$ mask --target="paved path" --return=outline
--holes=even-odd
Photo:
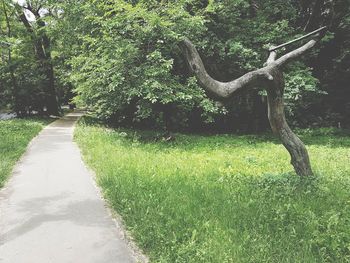
[[[80,117],[80,113],[72,113],[46,127],[32,143],[20,163],[16,167],[12,178],[0,193],[0,263],[91,263],[136,262],[131,249],[127,246],[104,204],[90,174],[83,164],[78,147],[73,143],[72,138],[75,121]]]
[[[0,113],[0,120],[6,120],[11,119],[16,117],[16,114],[14,113]]]

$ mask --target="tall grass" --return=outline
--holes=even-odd
[[[126,226],[138,244],[150,257],[153,262],[350,262],[350,138],[343,134],[337,135],[330,131],[304,131],[302,133],[303,140],[307,143],[316,177],[303,180],[294,174],[286,150],[270,136],[246,136],[224,135],[200,136],[177,134],[174,142],[165,142],[154,139],[156,133],[117,129],[113,130],[84,119],[80,122],[75,134],[76,140],[80,146],[87,162],[96,172],[98,182],[103,189],[105,195],[115,209],[122,217]]]
[[[0,121],[0,187],[2,187],[5,181],[8,177],[13,167],[20,157],[24,152],[28,144],[33,137],[36,136],[43,127],[50,122],[50,119],[29,118],[27,119],[16,119]]]

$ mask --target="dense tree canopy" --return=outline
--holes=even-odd
[[[224,81],[232,80],[251,70],[260,68],[266,60],[268,47],[285,42],[321,26],[328,25],[329,31],[320,44],[301,61],[291,64],[286,71],[286,84],[285,97],[288,108],[288,118],[296,125],[338,125],[345,126],[350,123],[349,81],[350,75],[350,0],[344,0],[296,0],[182,0],[178,1],[74,0],[52,1],[48,0],[16,1],[1,0],[0,15],[1,62],[0,67],[0,107],[9,107],[23,115],[33,110],[57,114],[59,110],[59,104],[68,102],[74,97],[74,102],[87,107],[102,119],[125,124],[144,125],[172,130],[184,128],[200,129],[206,127],[231,130],[258,131],[267,127],[265,94],[258,89],[243,91],[235,100],[216,102],[200,88],[197,82],[191,75],[179,46],[184,37],[189,37],[198,48],[211,75],[217,79]]]

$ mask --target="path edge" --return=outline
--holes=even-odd
[[[19,167],[23,162],[23,161],[28,154],[28,153],[30,149],[37,139],[41,134],[44,130],[57,120],[58,119],[53,118],[52,122],[49,123],[40,130],[37,135],[33,137],[27,145],[23,153],[16,162],[12,169],[11,170],[7,179],[5,179],[5,181],[3,185],[0,189],[0,201],[1,199],[2,194],[4,194],[8,188],[12,180],[13,181],[14,180]]]
[[[75,128],[79,121],[84,115],[83,115],[74,123],[73,128],[73,144],[75,144],[79,151],[81,162],[88,172],[91,180],[96,190],[99,197],[103,202],[108,214],[112,220],[115,226],[115,231],[120,232],[122,240],[124,240],[131,251],[133,256],[136,260],[137,263],[149,263],[150,259],[145,254],[137,245],[133,238],[131,234],[126,228],[122,218],[118,213],[118,212],[114,210],[109,200],[105,198],[103,194],[103,189],[99,185],[97,181],[97,176],[95,172],[87,163],[81,149],[78,144],[75,140]]]

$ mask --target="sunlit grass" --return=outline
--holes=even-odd
[[[303,140],[307,143],[316,177],[309,179],[301,179],[294,174],[287,151],[270,136],[238,136],[234,135],[200,136],[177,134],[174,142],[157,141],[155,132],[140,132],[118,129],[114,130],[97,125],[85,118],[80,123],[76,130],[75,137],[83,152],[86,161],[97,173],[98,182],[102,186],[105,195],[122,218],[138,244],[150,257],[153,262],[350,262],[350,138],[345,134],[336,134],[331,130],[301,131]]]
[[[50,122],[50,119],[29,118],[27,119],[14,119],[10,120],[0,121],[0,188],[4,184],[15,164],[19,159],[24,152],[27,146],[31,139],[37,135],[44,126]]]

